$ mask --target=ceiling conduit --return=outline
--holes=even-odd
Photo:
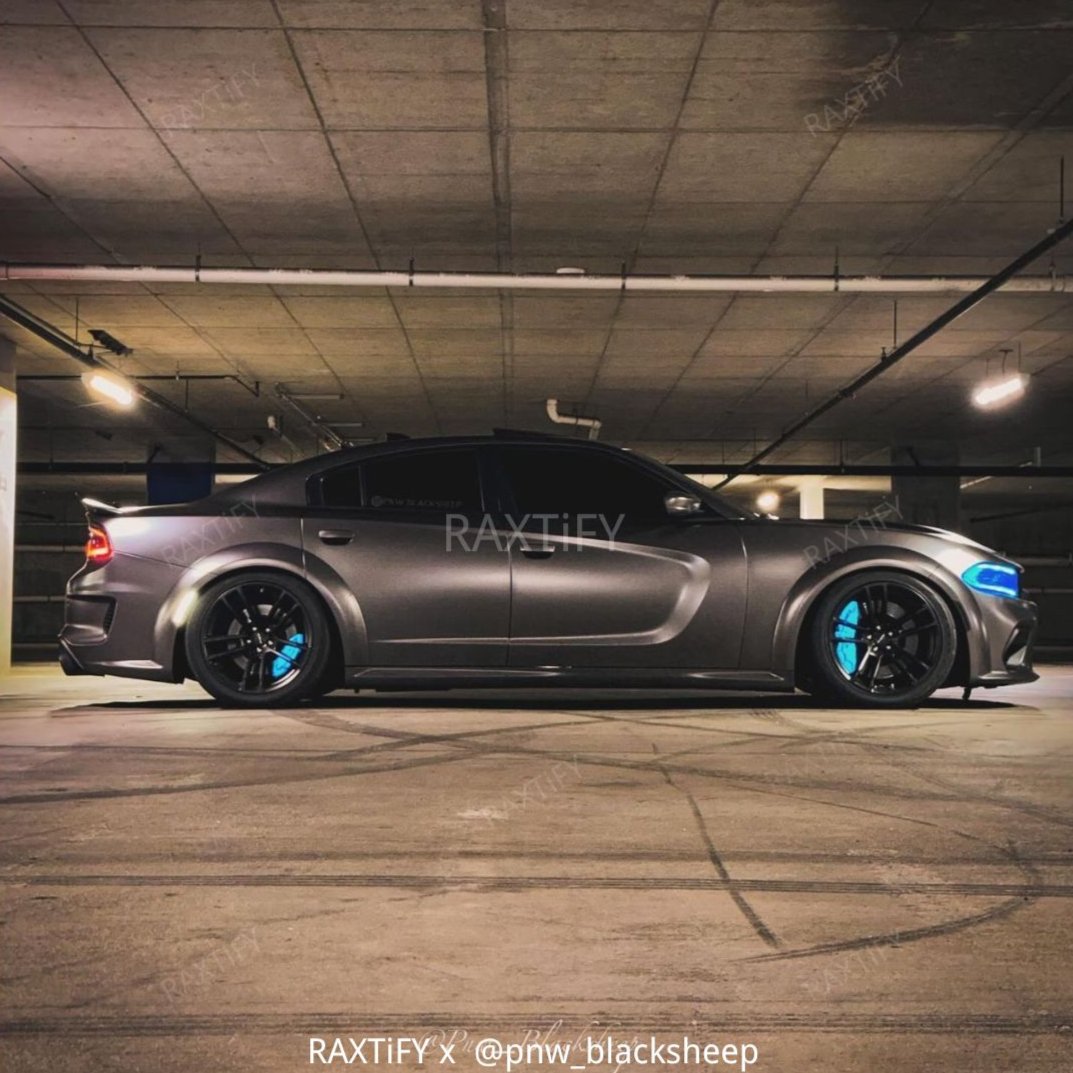
[[[0,314],[88,368],[104,369],[119,375],[119,371],[100,359],[90,350],[84,350],[77,341],[9,299],[0,295]],[[131,380],[132,389],[139,398],[179,418],[223,444],[229,449],[262,469],[267,465],[253,453],[229,437],[197,418],[189,412],[169,399],[138,382]]]
[[[974,292],[990,280],[985,276],[927,276],[923,275],[847,276],[836,272],[828,275],[760,276],[704,275],[617,275],[576,273],[489,273],[245,268],[212,268],[187,266],[64,265],[0,263],[0,281],[134,282],[148,285],[176,283],[322,286],[523,290],[620,291],[660,293],[808,293],[931,294]],[[1005,293],[1073,293],[1073,282],[1053,272],[1048,275],[1006,280],[1001,286]]]
[[[742,467],[740,472],[749,473],[758,464],[815,421],[884,373],[955,320],[1011,281],[1013,276],[1073,233],[1073,217],[1052,229],[1037,243],[1001,270],[890,352],[882,355],[878,361],[826,400],[810,410],[761,450],[755,453]],[[732,474],[714,486],[719,489],[734,479]]]

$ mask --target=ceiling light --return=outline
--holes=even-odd
[[[94,370],[83,375],[83,381],[89,390],[116,405],[126,408],[133,405],[137,396],[134,387],[122,377],[115,374],[98,370]]]
[[[1027,384],[1027,377],[1019,373],[997,380],[983,383],[975,388],[972,394],[972,403],[979,408],[988,408],[1004,404],[1024,394]]]
[[[756,507],[761,513],[768,514],[774,513],[778,508],[781,502],[779,494],[775,490],[768,489],[760,493],[756,498]]]

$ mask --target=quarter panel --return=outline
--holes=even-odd
[[[750,603],[743,652],[743,666],[769,669],[786,674],[793,669],[799,633],[813,602],[829,585],[846,575],[868,569],[900,569],[930,581],[949,600],[964,627],[969,649],[970,672],[974,674],[988,662],[988,641],[980,607],[971,591],[960,581],[961,570],[981,557],[972,545],[963,546],[924,534],[886,530],[858,536],[856,546],[847,547],[844,526],[808,527],[779,522],[758,522],[742,528],[749,561]],[[823,558],[816,551],[825,546],[844,549]]]

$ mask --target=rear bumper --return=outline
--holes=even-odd
[[[80,570],[68,583],[65,605],[65,622],[59,636],[59,662],[67,675],[111,675],[169,682],[176,681],[173,656],[175,631],[161,618],[162,596],[171,586],[162,585],[162,572],[174,569],[167,565],[133,556],[117,555],[113,561],[102,567]]]

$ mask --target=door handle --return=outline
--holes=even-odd
[[[352,541],[354,534],[352,530],[338,529],[323,529],[318,532],[319,539],[324,543],[330,545],[344,545],[348,544]]]
[[[524,547],[521,549],[524,556],[531,559],[548,559],[555,553],[555,546],[544,546],[537,548],[528,548]]]

